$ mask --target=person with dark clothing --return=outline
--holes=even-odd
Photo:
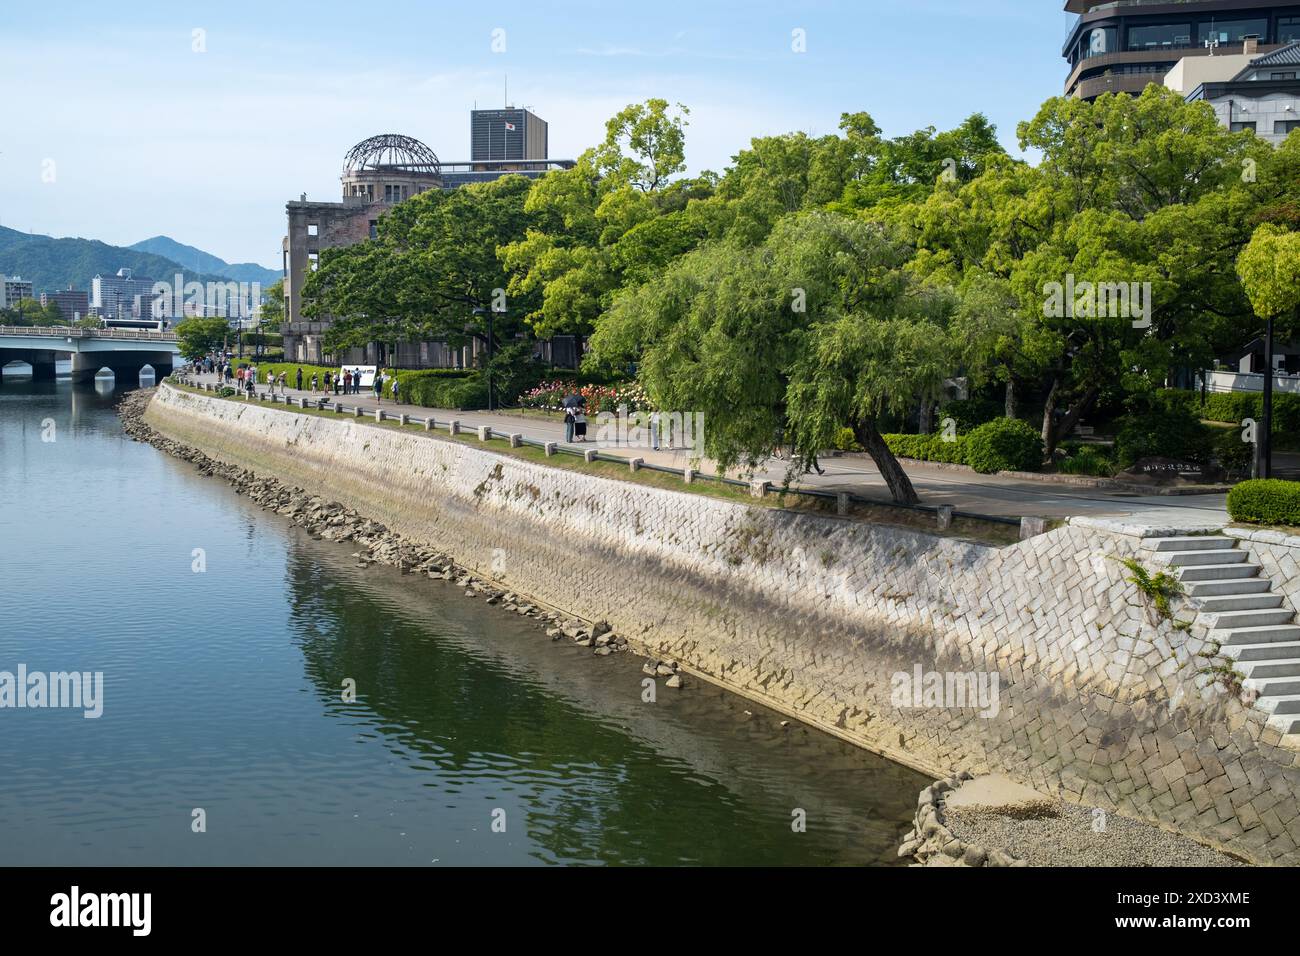
[[[296,373],[296,387],[298,391],[301,391],[303,386],[303,370],[299,367]]]

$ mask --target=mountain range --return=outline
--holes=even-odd
[[[0,227],[0,275],[19,276],[32,282],[35,295],[69,288],[88,291],[93,275],[112,275],[122,268],[130,268],[135,275],[168,281],[180,271],[188,282],[231,281],[260,282],[264,289],[282,277],[279,272],[252,264],[229,264],[217,257],[163,236],[155,237],[127,247],[114,246],[97,240],[80,238],[57,238]]]
[[[252,263],[228,263],[220,258],[190,245],[183,244],[166,236],[156,236],[126,247],[132,250],[161,256],[196,272],[209,273],[244,282],[258,282],[265,288],[282,278],[281,272]]]

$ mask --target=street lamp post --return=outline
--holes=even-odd
[[[472,313],[477,316],[486,315],[487,319],[487,353],[486,366],[487,376],[488,412],[494,411],[494,393],[492,364],[494,344],[494,338],[493,323],[495,310],[491,309],[475,308]]]
[[[1262,433],[1259,437],[1259,449],[1261,462],[1260,477],[1267,479],[1272,477],[1271,470],[1271,446],[1274,364],[1274,318],[1271,314],[1267,319],[1264,354],[1264,376],[1262,406]]]

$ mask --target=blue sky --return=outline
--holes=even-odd
[[[656,95],[691,107],[686,156],[691,170],[720,169],[754,136],[793,131],[834,133],[841,112],[865,110],[892,136],[930,125],[948,129],[976,110],[991,117],[1007,147],[1015,152],[1015,126],[1061,90],[1066,67],[1058,53],[1070,21],[1060,0],[815,0],[804,2],[554,0],[457,2],[176,2],[87,3],[51,1],[0,4],[0,90],[6,91],[0,135],[0,225],[47,234],[83,236],[123,245],[161,233],[234,261],[255,261],[278,268],[285,202],[305,191],[311,199],[338,199],[341,158],[354,143],[379,132],[401,132],[425,141],[445,161],[468,158],[469,109],[501,106],[506,76],[512,104],[531,108],[550,123],[551,157],[573,157],[602,137],[604,120],[627,103]],[[791,50],[795,29],[806,31],[806,53]],[[491,49],[496,29],[504,30],[505,52]]]

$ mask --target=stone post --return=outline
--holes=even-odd
[[[407,413],[400,413],[398,419],[399,425],[403,426],[407,425],[409,421]]]
[[[937,515],[937,525],[939,530],[946,530],[950,528],[952,522],[954,507],[945,505],[938,508]]]
[[[840,516],[848,516],[850,508],[850,495],[846,492],[838,492],[836,495],[836,513]]]
[[[630,471],[634,473],[638,471],[644,463],[644,459],[640,458],[630,458],[628,464],[629,462]]]
[[[1047,522],[1045,518],[1039,517],[1022,517],[1020,525],[1020,540],[1024,540],[1045,533]]]
[[[455,436],[460,434],[460,422],[457,420],[452,420],[449,424],[449,435]]]
[[[592,463],[596,461],[596,457],[599,452],[595,449],[585,449],[583,452],[585,463]]]
[[[684,484],[692,484],[695,477],[695,469],[688,467],[683,469],[682,477]]]
[[[477,427],[478,436],[479,440],[485,442],[490,440],[492,431],[491,426],[485,425]]]
[[[760,499],[766,497],[770,488],[770,482],[758,480],[754,480],[750,482],[749,488],[751,497]]]
[[[555,442],[546,442],[544,445],[544,452],[547,457],[553,456],[555,455],[557,446]]]
[[[385,411],[381,408],[377,408],[375,411],[375,422],[383,422],[385,419]]]
[[[432,431],[434,429],[435,421],[433,416],[427,416],[424,421],[424,430],[428,431]]]
[[[510,448],[518,448],[522,446],[523,435],[517,433],[513,433],[509,435]]]
[[[355,418],[361,418],[363,413],[360,406],[355,406],[353,409],[353,414]]]

